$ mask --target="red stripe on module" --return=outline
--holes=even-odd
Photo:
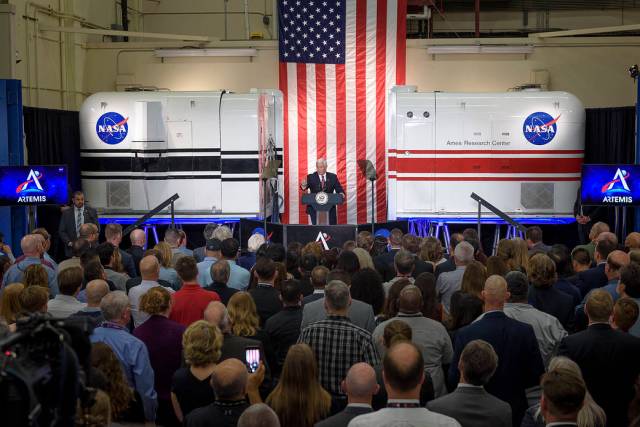
[[[390,175],[389,178],[395,179],[398,181],[422,181],[426,182],[441,181],[453,181],[460,182],[483,181],[491,182],[496,181],[523,181],[530,182],[567,181],[571,181],[580,182],[580,177],[398,177],[394,175]]]
[[[583,159],[577,158],[567,158],[560,161],[553,161],[543,158],[442,158],[433,159],[405,158],[396,160],[396,171],[400,173],[550,173],[580,173],[582,167]]]
[[[336,100],[336,144],[337,172],[339,180],[346,192],[350,191],[346,187],[347,182],[346,163],[346,75],[345,64],[336,64],[336,75]],[[337,208],[338,214],[338,223],[343,224],[347,224],[347,213],[348,205],[345,200],[345,203]]]
[[[367,0],[356,0],[356,58],[355,83],[356,121],[355,125],[356,129],[356,160],[366,159],[366,117],[367,111],[366,86],[367,82],[366,65],[367,45],[366,47],[367,15]],[[363,223],[367,221],[367,211],[366,180],[362,173],[357,169],[357,165],[353,165],[356,169],[356,179],[357,203],[356,207],[357,223]]]
[[[306,64],[296,63],[297,71],[297,94],[298,116],[298,172],[299,182],[305,181],[307,176],[307,159],[308,155],[307,150],[307,105]],[[306,213],[306,206],[302,204],[301,196],[298,201],[299,205],[299,213],[298,224],[308,224],[308,217]]]
[[[396,84],[400,85],[404,85],[406,80],[406,22],[407,0],[397,0],[397,25],[396,48]]]
[[[327,141],[326,132],[326,69],[324,64],[316,64],[315,68],[316,80],[316,133],[317,159],[326,158],[327,147],[326,139]]]
[[[386,107],[386,47],[387,17],[387,0],[377,0],[376,50],[376,168],[378,179],[376,182],[376,218],[378,222],[386,221],[386,207],[387,203],[386,196],[386,178],[385,157],[386,143],[385,139],[386,135],[385,125]]]
[[[285,209],[283,217],[283,223],[289,223],[289,196],[290,192],[289,183],[289,176],[290,172],[289,167],[289,143],[288,120],[288,91],[287,68],[287,64],[279,61],[279,87],[283,94],[283,108],[284,132],[283,155],[284,183],[284,191]]]
[[[557,154],[584,154],[584,150],[502,150],[498,149],[494,150],[409,150],[389,149],[388,153],[411,154],[497,154],[495,155],[504,154],[518,154],[539,155],[546,154],[550,155]]]

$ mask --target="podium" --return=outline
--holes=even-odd
[[[343,203],[343,198],[341,194],[333,193],[317,192],[319,193],[310,193],[302,195],[302,202],[303,204],[312,206],[316,212],[316,225],[329,225],[329,211],[337,205]]]

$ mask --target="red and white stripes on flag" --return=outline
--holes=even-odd
[[[344,64],[297,63],[279,61],[279,85],[284,95],[284,155],[285,211],[283,222],[306,224],[308,220],[301,198],[300,182],[306,179],[306,175],[315,171],[317,158],[327,158],[328,171],[336,173],[346,192],[346,202],[338,208],[338,223],[367,223],[371,217],[371,187],[357,167],[357,160],[369,159],[377,169],[375,217],[376,221],[385,221],[387,216],[386,177],[387,98],[390,87],[405,84],[406,44],[406,0],[346,0],[345,42],[346,53]],[[330,3],[337,0],[326,0]]]

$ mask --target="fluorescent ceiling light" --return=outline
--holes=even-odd
[[[532,54],[534,49],[533,46],[524,45],[522,46],[507,46],[487,45],[483,46],[455,45],[445,45],[441,46],[431,46],[427,48],[427,53],[430,54]]]
[[[154,52],[155,56],[163,58],[170,57],[253,57],[257,56],[257,50],[252,48],[214,48],[210,49],[156,49]]]

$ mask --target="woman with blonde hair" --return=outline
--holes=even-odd
[[[329,415],[331,407],[331,395],[323,389],[318,380],[318,368],[314,353],[307,344],[296,344],[290,348],[287,354],[279,382],[275,389],[267,397],[266,402],[277,414],[282,427],[312,427],[316,423]]]
[[[35,286],[39,286],[49,288],[47,271],[45,269],[41,264],[32,264],[25,269],[22,282],[25,287]]]
[[[357,256],[361,270],[365,268],[369,268],[375,270],[375,267],[371,255],[365,249],[361,248],[354,248],[352,252]]]
[[[265,353],[265,357],[270,366],[272,366],[272,351],[268,334],[259,327],[259,318],[254,300],[248,292],[235,292],[228,302],[227,307],[232,334],[238,336],[258,340],[262,343]]]
[[[513,240],[514,246],[514,264],[516,268],[526,274],[529,268],[529,250],[528,245],[526,241],[520,238],[516,238]]]
[[[513,271],[517,270],[516,255],[516,249],[515,244],[513,240],[505,239],[501,239],[498,243],[496,251],[496,256],[500,257],[505,263],[509,271]]]
[[[179,290],[181,286],[181,281],[177,273],[172,264],[172,253],[170,245],[165,242],[160,242],[154,246],[155,254],[160,262],[160,271],[159,278],[168,282],[174,290]]]
[[[432,264],[434,268],[443,263],[446,262],[446,258],[444,256],[444,250],[440,241],[440,240],[434,237],[428,237],[423,240],[420,248],[419,257],[424,261]]]
[[[141,397],[129,386],[121,364],[113,351],[107,344],[101,342],[97,342],[92,345],[91,354],[91,361],[92,367],[100,371],[108,380],[105,384],[105,391],[110,399],[112,420],[118,422],[129,422],[133,423],[137,422],[144,423],[145,419],[144,414],[144,410]]]
[[[1,296],[0,297],[0,317],[9,325],[15,323],[17,317],[22,310],[19,298],[25,287],[22,283],[11,283],[4,288]]]
[[[185,361],[188,366],[181,368],[175,372],[172,383],[171,398],[176,417],[182,422],[187,415],[194,409],[207,405],[214,401],[214,395],[210,383],[212,373],[220,357],[223,340],[223,335],[216,325],[215,327],[202,319],[191,324],[184,333],[182,340]]]
[[[587,389],[583,405],[578,414],[577,421],[578,427],[606,427],[606,415],[604,411],[593,399]],[[583,376],[579,366],[575,362],[568,358],[563,356],[558,356],[551,359],[549,364],[548,371],[561,368],[571,371],[583,380]],[[541,412],[540,405],[537,404],[527,410],[521,425],[523,427],[545,427],[545,422]]]
[[[477,261],[472,261],[466,268],[463,275],[461,286],[461,291],[465,293],[473,295],[480,298],[485,283],[488,277],[487,274],[487,270],[483,264]]]

